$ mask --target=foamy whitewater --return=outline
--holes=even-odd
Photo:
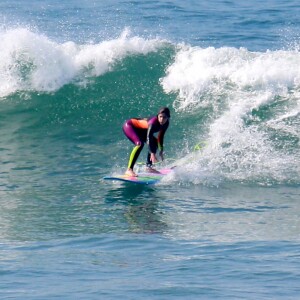
[[[80,81],[85,77],[100,76],[112,69],[115,62],[129,55],[137,54],[141,54],[145,55],[150,52],[155,50],[162,42],[154,40],[147,40],[137,37],[128,37],[128,31],[126,30],[121,34],[120,38],[91,45],[78,45],[73,42],[68,42],[61,44],[55,42],[42,35],[33,32],[24,28],[19,28],[2,32],[0,37],[3,42],[0,49],[2,56],[0,70],[1,77],[0,96],[4,97],[18,91],[26,91],[31,90],[41,92],[52,92],[57,90],[66,84],[73,82],[79,77]]]
[[[166,92],[179,93],[174,105],[178,111],[208,109],[210,113],[207,131],[206,144],[202,152],[193,157],[191,167],[186,170],[194,175],[199,169],[209,173],[224,174],[232,179],[267,178],[282,181],[295,180],[299,182],[300,167],[299,146],[299,107],[299,82],[300,74],[298,66],[300,58],[299,51],[268,51],[264,53],[250,52],[245,49],[223,48],[218,49],[212,48],[185,47],[177,53],[174,63],[167,70],[167,76],[162,78],[161,82]],[[259,110],[265,110],[271,116],[260,116]]]
[[[275,1],[243,3],[239,1],[213,1],[202,3],[191,1],[112,1],[108,4],[95,1],[3,0],[0,4],[0,130],[1,145],[0,198],[0,299],[223,299],[299,299],[300,201],[300,90],[299,19],[300,7],[297,1]],[[165,137],[165,161],[157,163],[156,168],[171,167],[175,170],[156,185],[146,186],[103,181],[103,176],[125,172],[132,145],[123,134],[122,125],[127,118],[154,116],[162,105],[171,109],[170,126]],[[143,170],[147,149],[146,145],[136,165],[137,172]]]

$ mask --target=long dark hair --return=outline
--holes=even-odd
[[[161,114],[165,114],[169,119],[170,117],[170,111],[168,107],[164,107],[160,108],[160,109],[158,113],[158,115]]]

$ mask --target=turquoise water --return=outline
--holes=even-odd
[[[299,15],[300,5],[295,1],[256,1],[246,4],[235,1],[186,1],[110,1],[108,5],[95,1],[0,1],[0,131],[1,143],[0,200],[0,299],[185,299],[298,299],[300,291],[300,233],[300,197],[299,130],[300,126]],[[101,179],[105,175],[124,172],[132,146],[123,135],[121,127],[126,118],[153,115],[162,104],[171,108],[171,125],[166,136],[166,166],[177,166],[174,172],[156,186],[140,186],[106,182]],[[146,156],[145,150],[140,158],[141,164]]]

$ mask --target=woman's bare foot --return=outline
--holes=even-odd
[[[156,174],[161,174],[161,173],[152,167],[146,167],[146,172]]]
[[[126,176],[133,177],[137,177],[138,175],[131,169],[127,169],[127,171],[125,173]]]

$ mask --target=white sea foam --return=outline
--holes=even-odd
[[[25,28],[16,28],[18,29],[4,30],[0,32],[1,45],[0,43],[0,97],[3,97],[19,90],[30,90],[51,92],[56,90],[73,80],[82,74],[94,76],[99,76],[111,70],[112,67],[115,62],[131,54],[146,54],[152,51],[156,51],[162,42],[158,40],[154,39],[147,40],[136,36],[130,36],[130,32],[126,29],[117,39],[105,41],[95,44],[78,45],[73,42],[69,42],[61,44],[55,42],[43,35],[35,33]]]
[[[183,46],[181,50],[177,53],[174,63],[168,68],[166,77],[161,80],[162,85],[166,92],[178,92],[179,96],[178,108],[183,108],[192,104],[199,104],[199,96],[208,91],[215,90],[215,94],[222,92],[228,93],[228,87],[231,86],[234,92],[239,91],[249,90],[249,94],[253,92],[270,90],[275,93],[285,93],[288,87],[300,86],[300,69],[297,67],[300,62],[300,53],[296,51],[268,51],[264,53],[256,52],[250,52],[245,48],[238,49],[225,47],[217,49],[212,47],[207,48],[191,47]]]
[[[195,180],[203,180],[203,174],[217,175],[239,180],[246,180],[259,177],[270,180],[283,181],[293,179],[300,180],[299,133],[299,103],[298,91],[300,87],[300,53],[296,51],[268,51],[264,53],[250,52],[245,49],[225,48],[209,48],[189,47],[183,46],[177,55],[173,64],[169,66],[166,76],[160,80],[166,93],[178,93],[177,99],[174,104],[175,109],[179,111],[185,111],[207,107],[211,109],[210,117],[207,124],[199,124],[207,129],[206,138],[206,146],[201,153],[195,153],[182,161],[186,171],[200,177]],[[260,116],[255,116],[253,112],[261,110]],[[205,137],[199,135],[199,141]],[[264,106],[269,112],[264,112]]]

